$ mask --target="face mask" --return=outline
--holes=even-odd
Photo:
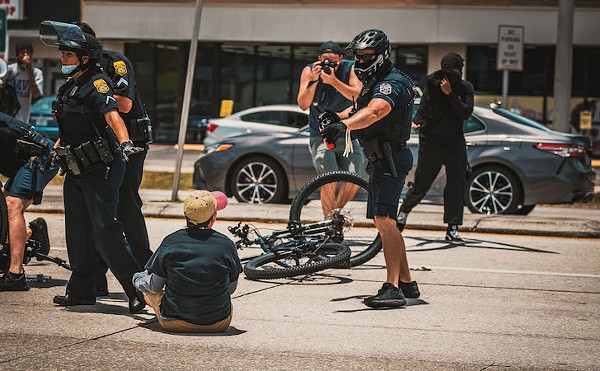
[[[78,66],[74,65],[66,65],[61,67],[61,72],[66,75],[68,75],[72,73],[75,69]]]

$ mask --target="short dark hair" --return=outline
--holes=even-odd
[[[81,21],[74,21],[73,24],[79,26],[84,33],[87,33],[95,37],[96,37],[96,35],[94,31],[90,25],[85,22]]]
[[[15,48],[16,54],[17,56],[21,51],[25,50],[28,50],[32,55],[33,51],[33,47],[31,43],[27,41],[21,41],[17,43]]]
[[[203,228],[207,228],[210,223],[212,216],[206,221],[201,223],[195,224],[188,218],[186,216],[187,227],[189,228],[196,229]]]

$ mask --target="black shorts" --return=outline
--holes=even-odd
[[[393,159],[398,177],[393,177],[386,159],[381,159],[373,162],[369,161],[367,168],[367,172],[369,175],[369,189],[370,191],[367,208],[367,218],[372,219],[375,215],[380,216],[387,216],[396,220],[399,203],[406,177],[413,166],[413,157],[410,149],[406,148],[393,154]]]

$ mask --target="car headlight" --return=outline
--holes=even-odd
[[[216,144],[211,145],[206,147],[205,150],[206,154],[210,154],[214,152],[219,152],[226,151],[230,149],[235,145],[231,144],[216,143]]]

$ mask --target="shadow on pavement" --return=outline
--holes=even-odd
[[[466,247],[490,249],[501,250],[527,252],[531,252],[553,254],[559,254],[556,252],[531,248],[523,246],[512,244],[482,240],[472,239],[464,239],[466,245],[455,245],[448,243],[444,240],[436,239],[427,239],[425,238],[409,237],[414,240],[422,241],[413,246],[418,248],[414,248],[411,246],[407,246],[407,252],[432,251],[446,250],[447,249],[462,247]],[[435,246],[427,247],[427,245],[437,245]]]
[[[54,279],[50,276],[47,276],[39,274],[37,275],[26,275],[26,279],[31,289],[32,288],[48,288],[60,286],[66,286],[68,281],[63,279]]]
[[[170,332],[166,331],[161,327],[156,318],[139,325],[139,326],[154,331],[177,336],[209,337],[232,336],[240,335],[248,332],[245,330],[240,330],[233,326],[229,326],[225,332],[217,333],[182,333]]]

